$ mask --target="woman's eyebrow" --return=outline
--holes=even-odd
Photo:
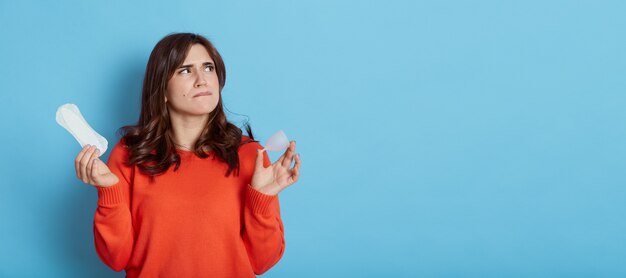
[[[190,68],[194,65],[190,64],[187,64],[189,65],[183,65],[178,68]],[[205,66],[208,65],[214,65],[214,63],[212,62],[205,62],[201,64]]]

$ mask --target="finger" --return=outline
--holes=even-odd
[[[264,168],[263,163],[263,155],[264,149],[260,149],[258,150],[257,151],[257,155],[255,168],[262,169]]]
[[[293,153],[292,149],[293,141],[291,141],[288,147],[278,160],[276,163],[276,164],[281,166],[282,167],[290,167],[291,162],[289,165],[285,166],[284,165],[287,161],[289,158],[290,153]]]
[[[85,183],[89,183],[90,179],[89,175],[89,171],[87,171],[87,167],[89,166],[89,160],[93,154],[93,146],[90,146],[80,160],[80,162],[78,166],[80,169],[80,174],[82,178],[81,180]]]
[[[79,153],[75,159],[75,164],[76,174],[79,179],[82,180],[82,174],[80,170],[80,163],[83,157],[88,150],[90,146],[91,145],[85,145]]]
[[[285,151],[274,164],[275,165],[282,165],[282,164],[285,159],[285,158],[290,150],[293,141],[292,140],[289,144],[288,148]]]
[[[284,156],[285,156],[281,163],[282,166],[288,168],[290,167],[293,161],[293,157],[295,153],[295,141],[291,141],[289,147],[285,153]]]
[[[292,178],[293,182],[295,182],[299,179],[300,173],[301,161],[300,156],[301,155],[297,154],[295,156],[295,164],[292,170]]]
[[[285,153],[282,154],[275,163],[272,164],[274,165],[282,165],[282,161],[283,162],[287,152],[288,152],[288,148],[285,152]]]
[[[91,175],[93,183],[93,185],[96,185],[96,178],[94,177],[98,177],[99,169],[99,163],[98,158],[94,158],[96,159],[93,159],[93,165],[91,169]]]
[[[80,171],[82,178],[83,181],[87,183],[89,182],[89,177],[87,171],[87,167],[89,160],[92,156],[93,153],[95,149],[95,146],[91,146],[87,152],[85,153],[80,162]]]
[[[94,165],[97,159],[99,154],[99,150],[96,150],[92,155],[89,162],[87,169],[87,173],[89,173],[89,174],[88,178],[91,183],[93,181],[95,176],[93,171]]]

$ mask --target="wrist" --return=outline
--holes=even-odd
[[[277,195],[279,191],[275,189],[276,188],[270,185],[260,186],[256,186],[252,184],[249,185],[255,190],[265,195],[273,196]]]

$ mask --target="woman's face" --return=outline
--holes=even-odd
[[[170,110],[169,112],[184,115],[203,115],[208,114],[214,110],[219,100],[219,84],[214,62],[203,45],[199,44],[194,44],[190,49],[182,65],[176,69],[168,83],[165,100]]]

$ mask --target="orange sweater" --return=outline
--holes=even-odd
[[[120,181],[116,185],[106,188],[98,187],[98,205],[94,219],[94,234],[96,251],[103,262],[116,271],[126,270],[127,277],[253,277],[266,271],[278,262],[284,251],[285,246],[282,222],[280,216],[278,197],[263,194],[250,187],[257,152],[262,146],[256,142],[244,144],[239,148],[240,168],[239,176],[224,177],[228,166],[213,156],[203,159],[188,151],[178,150],[181,155],[181,164],[177,172],[171,166],[165,174],[156,177],[153,183],[136,166],[128,167],[123,164],[127,157],[127,149],[121,140],[112,149],[107,165]],[[271,163],[265,153],[264,162],[266,167]]]

